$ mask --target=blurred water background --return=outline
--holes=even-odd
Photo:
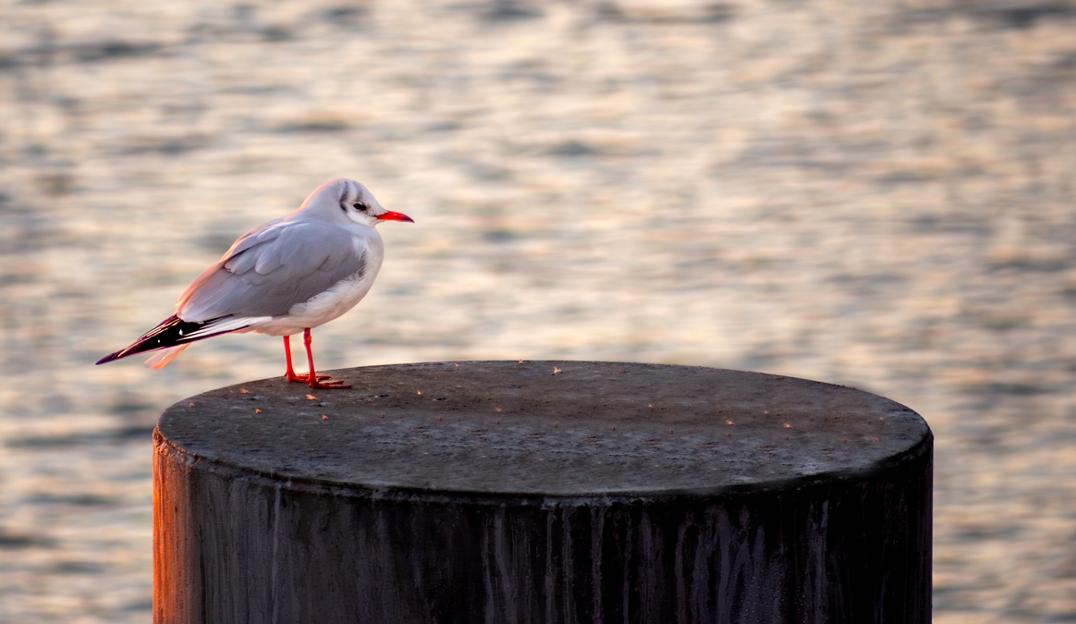
[[[891,397],[924,414],[936,433],[935,622],[1055,622],[1076,620],[1076,196],[1076,3],[1003,0],[750,1],[575,0],[562,2],[281,0],[265,3],[25,0],[0,7],[0,623],[148,622],[151,591],[150,430],[163,407],[202,390],[282,373],[281,340],[250,334],[199,343],[161,373],[128,360],[99,368],[91,364],[171,314],[174,298],[242,232],[294,209],[315,185],[341,175],[365,181],[385,207],[410,214],[418,223],[383,225],[388,257],[372,293],[354,312],[314,332],[320,366],[325,368],[410,361],[529,358],[633,360],[760,370],[851,385]]]

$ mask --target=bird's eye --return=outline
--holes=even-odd
[[[361,203],[355,203],[353,206],[355,210],[362,212],[364,212],[368,210],[367,206]]]

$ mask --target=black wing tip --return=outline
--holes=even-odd
[[[128,347],[108,355],[97,361],[96,365],[104,364],[132,355],[186,344],[231,331],[205,334],[193,339],[184,336],[184,332],[197,331],[208,323],[212,323],[215,319],[201,323],[182,321],[177,315],[173,315],[163,321]]]
[[[158,345],[151,345],[152,338],[165,332],[183,322],[175,315],[171,315],[137,340],[127,347],[118,351],[105,356],[96,362],[95,365],[105,364],[128,356],[147,351],[165,347],[173,345],[162,345],[158,339]]]
[[[99,365],[103,364],[108,363],[121,358],[123,351],[121,350],[108,355],[98,360],[94,365]]]

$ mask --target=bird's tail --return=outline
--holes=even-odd
[[[173,315],[142,336],[130,346],[101,358],[96,364],[103,364],[132,355],[149,351],[165,350],[149,359],[146,364],[155,369],[160,369],[177,357],[190,343],[213,336],[245,328],[247,324],[238,323],[232,317],[221,317],[200,323],[185,321]]]
[[[153,356],[146,360],[145,365],[155,370],[159,370],[168,364],[182,353],[191,343],[187,343],[181,345],[170,347],[157,351]]]

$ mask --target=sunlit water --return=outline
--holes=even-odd
[[[552,358],[653,361],[761,370],[851,385],[891,397],[923,413],[936,433],[935,622],[1043,622],[1076,620],[1076,206],[1076,6],[1019,2],[690,2],[346,3],[286,1],[260,6],[206,2],[22,2],[0,6],[0,318],[3,372],[0,424],[0,622],[145,622],[150,615],[150,429],[163,407],[201,390],[282,373],[279,339],[244,334],[199,343],[161,373],[127,360],[98,368],[91,364],[163,319],[185,285],[249,228],[292,210],[315,185],[340,175],[365,181],[385,207],[412,215],[418,224],[384,224],[387,259],[372,293],[354,312],[314,333],[319,364],[328,367],[429,360]]]

